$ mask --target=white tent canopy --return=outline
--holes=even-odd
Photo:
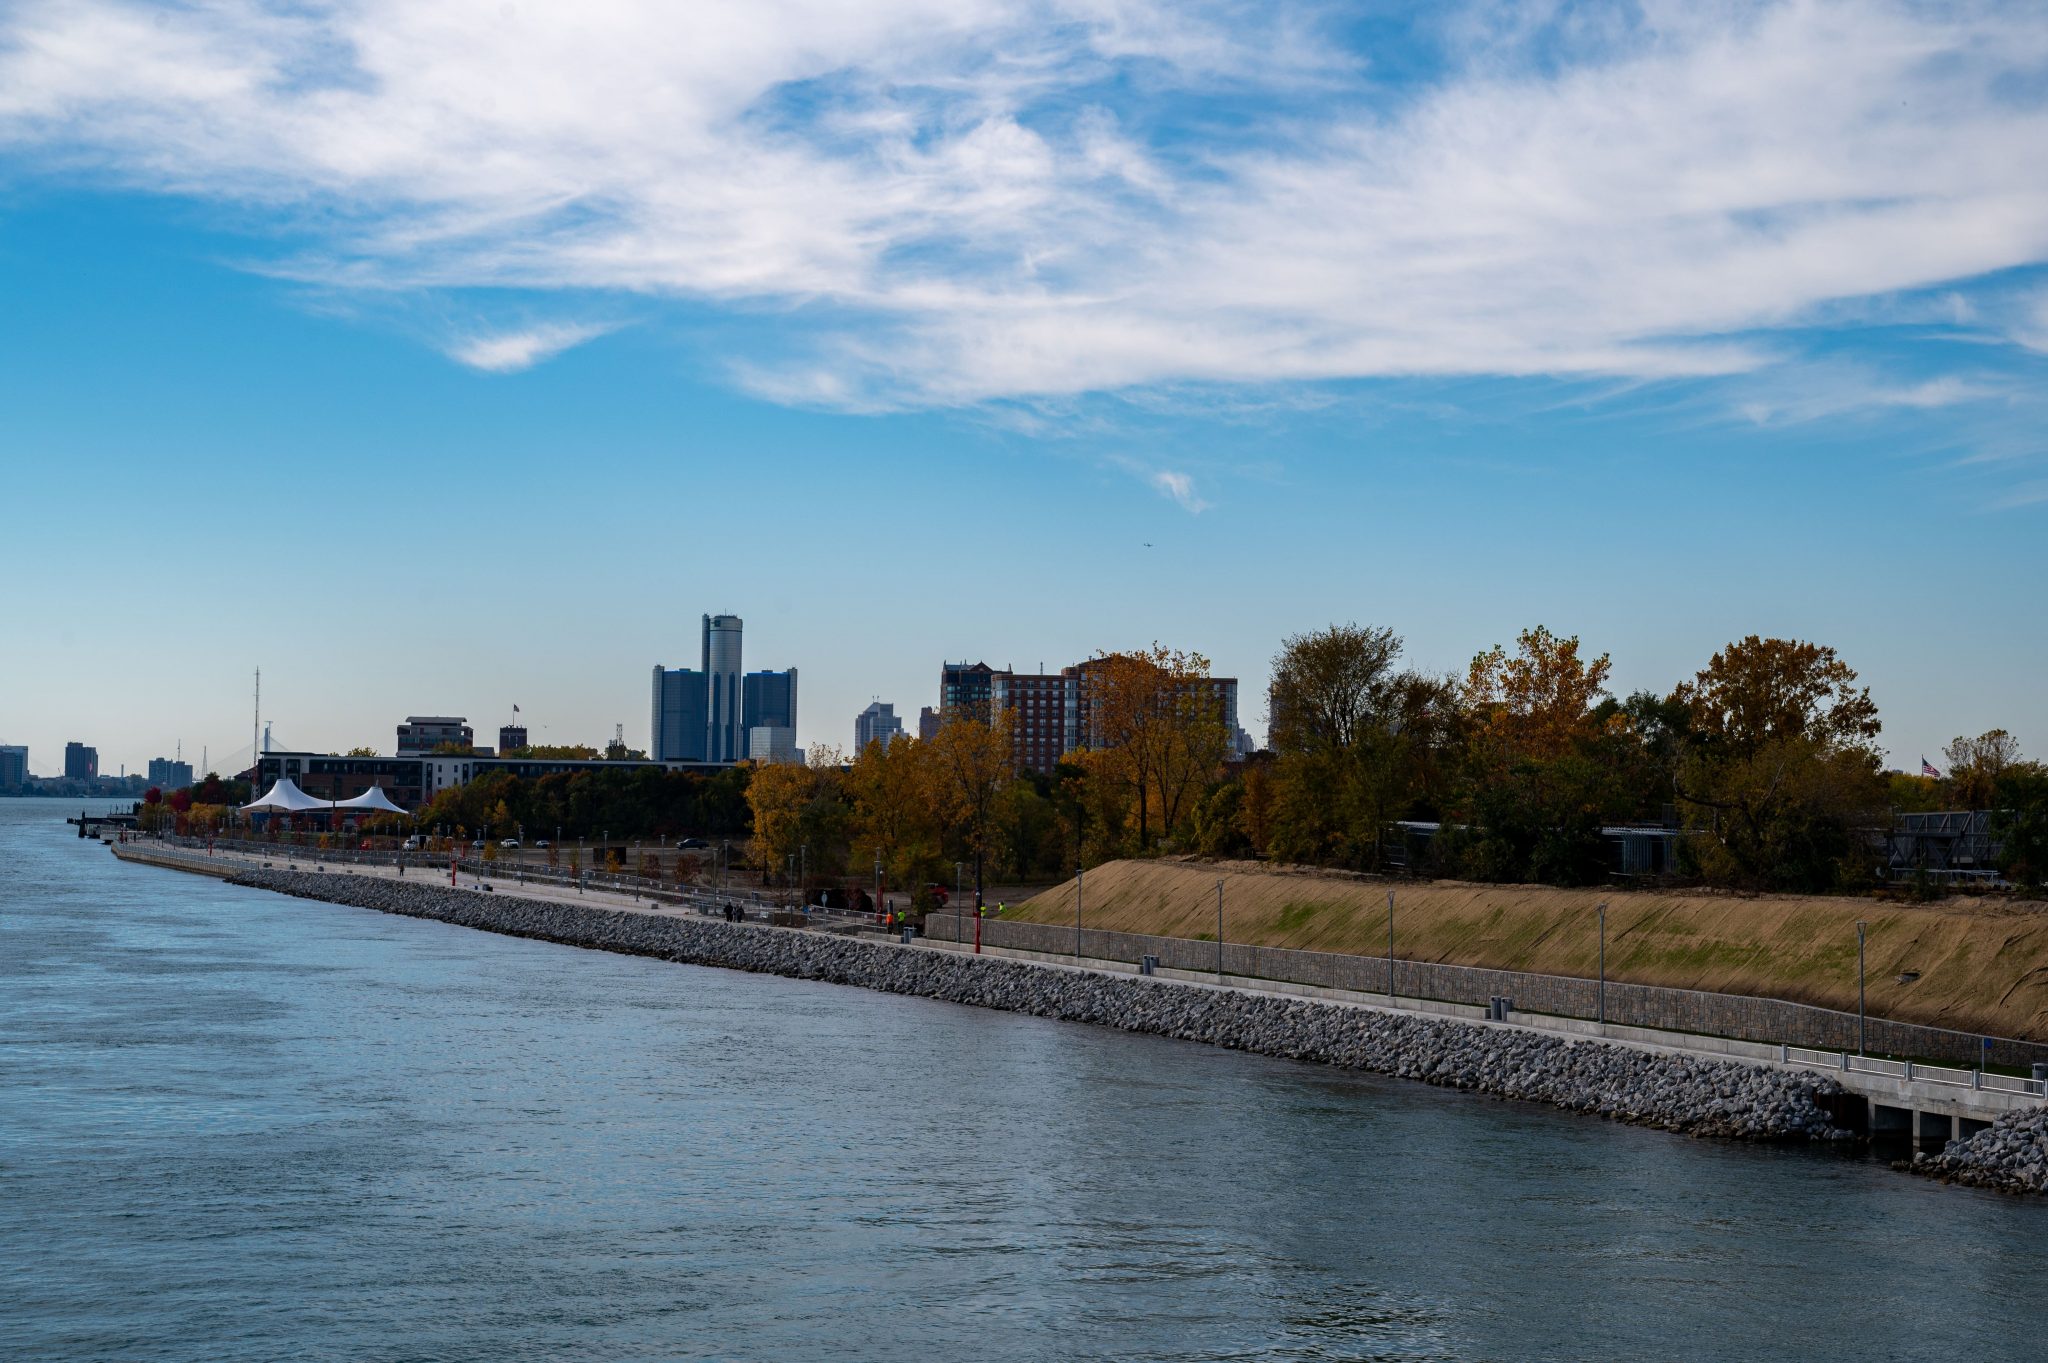
[[[386,812],[402,814],[406,812],[387,797],[381,788],[373,785],[362,793],[350,799],[339,802],[332,807],[341,810]]]
[[[329,803],[309,796],[288,778],[281,778],[260,799],[242,807],[244,812],[266,811],[281,812],[302,812],[329,808]]]

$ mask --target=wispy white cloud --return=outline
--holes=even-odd
[[[2006,333],[2014,342],[2033,352],[2048,354],[2048,289],[2041,289],[2030,293],[2019,301],[2013,321]]]
[[[1636,5],[1468,4],[1439,25],[1443,71],[1393,95],[1371,81],[1373,52],[1345,53],[1315,6],[1123,0],[705,0],[687,7],[593,0],[571,6],[468,0],[209,0],[169,9],[117,0],[19,0],[0,15],[0,146],[49,170],[244,207],[297,248],[277,269],[329,286],[399,290],[489,288],[625,292],[779,311],[774,343],[734,363],[744,383],[777,399],[856,408],[1074,394],[1173,383],[1249,384],[1406,375],[1577,375],[1639,380],[1769,369],[1779,352],[1757,337],[1852,303],[2048,260],[2048,105],[2036,74],[2048,60],[2048,26],[2026,0],[1927,6],[1904,0],[1652,0]],[[561,347],[516,335],[475,340],[464,362],[514,369]],[[2009,339],[2048,350],[2048,312]],[[1948,401],[1937,386],[1906,386],[1905,406]]]
[[[1209,503],[1198,496],[1192,478],[1187,473],[1168,470],[1159,470],[1150,474],[1149,479],[1152,486],[1163,495],[1169,498],[1190,514],[1198,514],[1209,508]]]
[[[1857,413],[1875,413],[1890,410],[1929,411],[2008,398],[2009,386],[1991,379],[1950,374],[1922,380],[1891,378],[1862,366],[1843,364],[1801,364],[1744,382],[1735,394],[1734,407],[1741,417],[1760,426],[1814,421]]]
[[[546,324],[506,331],[470,336],[452,342],[447,348],[449,357],[469,367],[493,373],[509,373],[521,371],[574,347],[607,333],[611,328],[604,326],[572,324]]]

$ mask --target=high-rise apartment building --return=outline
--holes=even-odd
[[[699,670],[653,668],[650,757],[663,761],[737,762],[752,757],[758,745],[777,754],[760,760],[791,760],[795,747],[798,672],[794,669],[743,674],[743,622],[737,615],[703,615]],[[771,731],[757,739],[755,730]]]
[[[946,662],[942,664],[940,695],[940,715],[946,721],[963,714],[986,719],[989,713],[992,680],[995,671],[985,663],[963,663]]]
[[[866,750],[870,743],[881,742],[885,748],[897,738],[905,736],[904,726],[895,714],[893,704],[875,701],[857,715],[854,724],[854,741],[852,755],[857,757]]]
[[[1014,763],[1018,769],[1049,772],[1066,754],[1101,743],[1093,712],[1099,666],[1093,660],[1052,673],[1019,673],[978,663],[943,663],[941,678],[941,706],[932,729],[961,715],[987,720],[998,714],[1008,715]],[[1210,677],[1191,682],[1198,696],[1212,704],[1236,753],[1244,739],[1238,724],[1238,680]]]
[[[15,745],[0,745],[0,790],[11,790],[26,787],[28,780],[28,747]]]
[[[1023,674],[1005,671],[994,673],[990,679],[990,714],[1007,713],[1010,719],[1012,748],[1015,765],[1021,770],[1050,772],[1064,755],[1080,745],[1075,703],[1077,692],[1071,669],[1057,674]]]
[[[193,769],[191,764],[172,759],[155,758],[150,760],[147,769],[147,779],[150,785],[166,791],[188,788],[193,784]]]
[[[65,779],[91,781],[98,777],[98,758],[96,748],[76,741],[66,743],[64,763]]]

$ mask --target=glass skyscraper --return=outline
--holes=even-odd
[[[792,744],[796,720],[796,671],[742,673],[743,621],[737,615],[703,615],[699,670],[653,668],[650,757],[662,761],[736,762],[750,757],[750,732],[758,727],[788,732]]]

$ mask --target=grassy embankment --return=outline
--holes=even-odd
[[[1396,890],[1396,951],[1405,959],[1589,977],[1597,973],[1596,903],[1608,902],[1608,978],[1638,983],[1774,997],[1852,1011],[1856,1008],[1856,920],[1868,922],[1868,1011],[1877,1016],[2020,1038],[2048,1041],[2048,911],[2003,900],[1958,898],[1918,906],[1849,898],[1782,896],[1743,897],[1699,891],[1570,890],[1448,882],[1390,882],[1236,863],[1114,862],[1087,872],[1084,912],[1087,927],[1214,940],[1216,880],[1225,880],[1225,933],[1230,940],[1282,947],[1378,955],[1386,950],[1386,891]],[[1005,917],[1071,924],[1075,891],[1070,881],[1009,909]]]

